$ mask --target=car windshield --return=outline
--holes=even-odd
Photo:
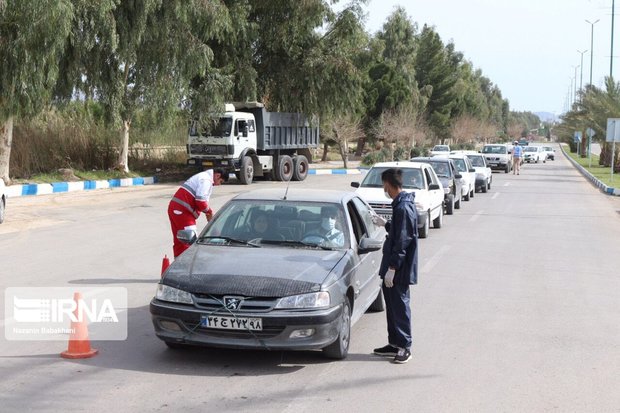
[[[434,162],[432,161],[428,163],[432,166],[438,177],[450,177],[450,171],[449,164],[446,162]]]
[[[553,148],[549,147],[544,147],[543,150],[552,152],[553,150]]]
[[[421,169],[415,168],[400,168],[403,172],[403,189],[422,189],[425,187]],[[381,174],[386,170],[391,168],[387,167],[374,167],[369,170],[360,186],[362,187],[379,188],[383,188],[383,184],[381,178]]]
[[[453,157],[453,161],[454,161],[458,171],[461,172],[467,172],[468,170],[464,159],[456,158],[455,160]]]
[[[468,156],[471,162],[474,167],[483,167],[485,166],[483,157],[481,156],[477,156],[473,155],[475,156]]]
[[[538,151],[538,147],[534,147],[528,146],[529,147],[525,147],[524,150],[526,152],[536,152]]]
[[[349,246],[349,231],[342,205],[333,203],[269,200],[232,200],[225,205],[203,231],[198,239],[198,243],[204,245],[221,245],[235,247],[268,247],[327,249],[343,249]]]
[[[483,147],[482,153],[495,154],[506,154],[506,150],[507,151],[505,146],[495,145],[488,145]]]

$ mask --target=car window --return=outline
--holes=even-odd
[[[538,148],[537,147],[527,146],[529,147],[525,147],[524,150],[526,152],[537,152],[538,150]]]
[[[351,202],[354,208],[357,217],[361,219],[360,226],[362,235],[365,234],[369,236],[373,236],[379,228],[373,223],[372,216],[372,211],[370,207],[361,199],[356,197],[357,198],[353,198]],[[359,242],[360,239],[356,240]]]
[[[506,152],[506,148],[505,146],[497,145],[488,145],[483,147],[482,153],[497,154],[505,154]]]
[[[436,183],[432,173],[431,172],[431,168],[424,168],[424,173],[426,180],[427,184],[426,188],[428,188],[431,184]]]
[[[445,162],[432,162],[432,161],[428,163],[432,166],[432,167],[437,175],[440,177],[450,177],[450,169],[449,163]]]
[[[469,159],[474,167],[483,167],[485,166],[484,162],[484,158],[481,156],[469,156],[468,155]]]
[[[420,169],[416,168],[401,168],[403,172],[403,189],[419,189],[424,188],[424,184],[422,175]],[[373,167],[368,172],[360,185],[361,187],[382,188],[383,184],[381,178],[381,174],[390,167]]]
[[[458,171],[461,172],[468,172],[468,169],[466,163],[464,159],[458,158],[460,159],[453,159]]]

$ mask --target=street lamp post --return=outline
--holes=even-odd
[[[573,66],[574,68],[574,87],[573,102],[576,101],[577,94],[577,82],[576,84],[577,76],[577,69],[580,68],[580,65],[576,65],[578,66]]]
[[[597,21],[591,22],[585,19],[585,21],[591,25],[591,39],[590,60],[590,73],[589,84],[592,85],[592,81],[593,59],[593,40],[594,26],[598,21],[599,23],[600,19],[595,20]]]
[[[583,51],[577,50],[578,54],[579,52],[581,56],[580,73],[580,84],[579,88],[580,94],[582,93],[583,71],[583,54],[587,52],[589,50],[585,50]],[[581,100],[581,95],[580,96],[580,102]]]

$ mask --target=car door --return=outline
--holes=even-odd
[[[439,215],[443,201],[443,189],[441,184],[436,174],[432,168],[425,166],[424,174],[427,181],[427,190],[429,191],[431,202],[432,214],[435,218],[438,214]],[[439,189],[430,189],[432,185],[437,185]]]
[[[352,237],[352,259],[354,267],[351,279],[354,290],[355,300],[354,308],[352,317],[353,321],[358,319],[376,298],[379,292],[381,283],[378,273],[382,255],[381,251],[377,251],[360,254],[357,247],[363,237],[368,237],[378,239],[386,232],[382,228],[375,225],[372,220],[372,211],[370,206],[358,197],[354,197],[348,202],[347,207],[353,232]]]

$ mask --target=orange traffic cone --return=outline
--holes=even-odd
[[[72,333],[71,333],[67,350],[61,353],[61,357],[72,359],[89,358],[98,354],[98,350],[91,348],[88,333],[87,323],[86,320],[80,320],[80,316],[78,313],[78,308],[75,309],[74,314],[77,321],[72,321],[71,326]],[[81,293],[77,292],[74,295],[74,301],[78,304],[82,299]]]
[[[162,277],[164,273],[169,266],[170,265],[170,261],[166,254],[162,261],[162,266],[161,273]]]

